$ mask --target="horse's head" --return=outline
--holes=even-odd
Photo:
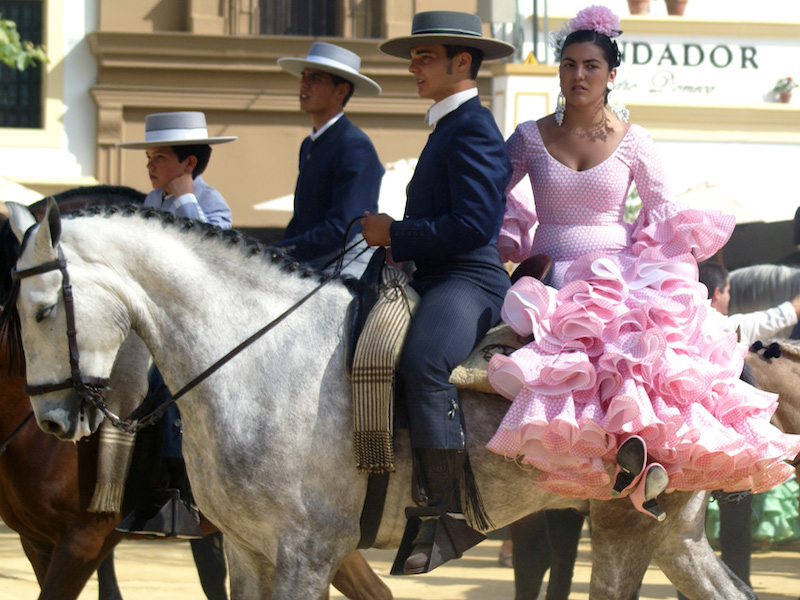
[[[86,273],[86,264],[77,253],[71,254],[62,250],[61,218],[56,201],[50,200],[42,223],[37,225],[33,214],[24,206],[8,202],[11,227],[21,244],[20,254],[14,274],[19,286],[15,306],[19,320],[22,345],[24,349],[29,394],[39,426],[46,432],[67,440],[75,440],[96,430],[103,416],[90,401],[105,392],[117,353],[128,332],[124,316],[95,311],[95,299],[109,293],[101,282]],[[65,255],[76,258],[68,272]],[[73,302],[73,296],[80,298],[80,302]]]

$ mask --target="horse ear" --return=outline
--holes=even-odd
[[[48,197],[46,211],[39,227],[36,231],[33,243],[34,254],[41,260],[47,260],[54,256],[54,250],[60,240],[61,230],[60,213],[56,202],[54,198]]]
[[[44,219],[49,225],[50,237],[52,246],[54,247],[59,243],[61,234],[61,222],[60,213],[57,202],[53,196],[49,196],[47,199],[47,207]]]
[[[9,221],[13,232],[18,241],[21,243],[25,233],[30,227],[36,224],[36,220],[34,216],[30,211],[27,206],[11,201],[5,203],[9,213]]]

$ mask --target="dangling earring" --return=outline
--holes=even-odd
[[[623,103],[618,100],[616,92],[613,92],[614,88],[614,83],[609,81],[607,84],[607,88],[609,91],[607,98],[607,104],[612,113],[622,122],[628,122],[630,112]]]
[[[559,92],[557,99],[557,105],[555,111],[555,119],[558,126],[562,126],[565,111],[566,107],[566,100],[562,92]]]

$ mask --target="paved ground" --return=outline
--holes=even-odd
[[[370,550],[364,554],[393,591],[396,600],[514,600],[513,570],[498,566],[499,541],[487,540],[467,553],[462,559],[451,562],[426,575],[411,577],[392,577],[388,575],[394,552]],[[117,570],[125,600],[204,600],[192,560],[187,542],[126,542],[116,548]],[[752,578],[759,600],[797,600],[800,595],[800,543],[755,553],[752,565]],[[0,600],[34,600],[38,594],[38,585],[15,534],[0,522]],[[590,547],[588,539],[583,538],[581,545],[571,600],[588,600]],[[659,570],[653,567],[647,572],[641,600],[663,600],[676,598],[673,588]],[[79,600],[95,600],[97,596],[97,583],[92,579]],[[335,589],[330,596],[336,600],[343,598]]]

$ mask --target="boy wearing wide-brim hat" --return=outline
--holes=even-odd
[[[408,186],[405,217],[399,222],[382,213],[363,218],[364,237],[370,245],[390,246],[394,261],[415,261],[412,285],[421,296],[404,344],[399,370],[408,408],[411,443],[420,465],[424,487],[416,497],[427,496],[426,506],[411,517],[392,574],[425,573],[484,538],[464,523],[464,512],[479,529],[489,529],[469,470],[465,447],[465,424],[456,388],[448,381],[451,370],[464,360],[488,329],[500,321],[500,311],[510,279],[500,260],[496,243],[505,208],[505,190],[512,172],[503,137],[491,113],[479,103],[476,80],[481,60],[502,58],[515,52],[513,45],[483,37],[479,16],[451,11],[431,11],[414,15],[411,35],[390,39],[379,45],[382,52],[408,60],[420,96],[434,101],[427,114],[426,122],[434,127]],[[466,489],[465,512],[458,490]],[[448,536],[436,532],[446,528]]]
[[[212,146],[237,140],[236,136],[209,136],[204,113],[195,110],[148,114],[145,119],[145,140],[117,143],[118,148],[144,149],[147,157],[147,170],[153,189],[145,198],[143,205],[228,229],[232,224],[231,210],[221,194],[201,177],[209,162]],[[151,502],[156,505],[164,504],[161,510],[166,514],[181,515],[186,511],[185,506],[192,506],[192,513],[178,522],[187,528],[178,530],[178,537],[196,538],[203,535],[195,521],[196,512],[182,454],[182,427],[178,405],[173,403],[168,406],[160,420],[162,465],[159,485],[165,488],[152,490],[148,503],[131,511],[120,526],[121,530],[152,535],[173,535],[173,521],[153,516]],[[226,566],[222,549],[222,534],[218,532],[191,541],[193,552],[205,555],[207,571],[203,585],[225,593]],[[149,391],[146,402],[155,407],[167,401],[171,396],[157,367],[153,365],[148,375]],[[165,492],[179,490],[180,500],[175,500]]]
[[[379,85],[359,72],[361,60],[355,53],[335,45],[323,42],[313,42],[305,58],[284,57],[277,62],[286,71],[300,78],[299,100],[301,109],[311,118],[313,130],[301,145],[294,201],[294,214],[279,244],[296,259],[318,268],[331,269],[346,242],[351,246],[361,237],[358,223],[348,231],[351,221],[369,211],[376,211],[381,180],[385,170],[369,137],[344,115],[344,107],[352,95],[377,96],[381,90]],[[345,273],[359,276],[371,255],[363,241],[344,257]]]
[[[232,224],[231,210],[220,193],[200,177],[207,167],[211,153],[211,146],[237,140],[236,136],[209,137],[204,113],[195,110],[148,114],[145,119],[145,139],[140,141],[117,143],[118,147],[132,149],[146,149],[148,173],[153,189],[146,197],[144,205],[174,213],[178,216],[200,220],[229,229]]]

